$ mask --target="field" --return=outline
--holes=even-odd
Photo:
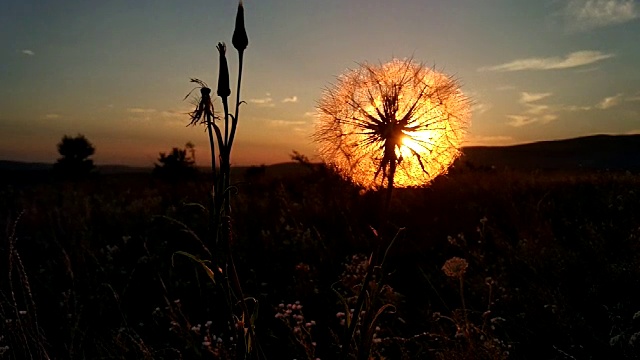
[[[323,167],[298,163],[284,170],[272,168],[237,171],[232,202],[232,250],[244,294],[252,299],[258,343],[267,359],[337,359],[349,316],[365,278],[370,254],[388,249],[386,261],[371,275],[361,324],[356,326],[352,348],[369,347],[372,359],[640,359],[640,196],[640,175],[627,172],[587,171],[560,171],[454,170],[428,187],[395,191],[388,215],[382,212],[380,194],[362,192]],[[56,182],[28,173],[0,180],[0,223],[2,227],[0,301],[0,357],[8,359],[180,359],[238,359],[238,332],[230,314],[240,314],[237,304],[227,304],[220,282],[213,283],[198,263],[175,252],[183,251],[208,260],[206,247],[212,249],[208,217],[210,183],[205,173],[190,181],[164,182],[146,174],[112,174],[78,182]],[[442,268],[453,257],[464,259],[469,267],[448,276]]]

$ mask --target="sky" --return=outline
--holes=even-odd
[[[244,63],[239,123],[232,158],[233,165],[257,165],[288,161],[293,149],[314,159],[316,145],[311,141],[316,103],[339,75],[363,62],[378,63],[410,57],[460,80],[463,92],[473,100],[472,120],[465,145],[505,145],[605,133],[610,134],[640,134],[640,1],[626,0],[330,0],[244,0],[245,18],[249,41]],[[200,78],[215,90],[218,70],[216,43],[227,42],[234,100],[238,56],[230,43],[238,4],[236,0],[117,0],[93,1],[69,0],[0,0],[0,159],[51,163],[57,159],[56,145],[64,135],[84,134],[96,148],[95,163],[152,166],[160,153],[194,142],[198,164],[208,164],[208,139],[203,127],[187,127],[191,102],[183,98],[193,87],[189,78]],[[214,104],[221,110],[219,98]]]

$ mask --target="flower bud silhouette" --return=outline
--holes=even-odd
[[[226,56],[226,45],[220,41],[217,46],[219,54],[219,75],[218,80],[217,95],[223,98],[230,96],[231,92],[230,87],[228,66]]]
[[[232,36],[232,44],[239,52],[243,52],[247,48],[248,44],[248,38],[245,27],[244,18],[244,7],[242,1],[240,1],[238,7],[236,19],[234,32]]]

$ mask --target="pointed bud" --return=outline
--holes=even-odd
[[[216,46],[219,52],[219,75],[218,80],[217,95],[221,97],[228,97],[231,93],[229,79],[229,73],[226,56],[226,46],[224,43],[220,43]]]
[[[239,52],[243,52],[247,48],[248,44],[248,37],[245,29],[244,18],[244,9],[242,1],[240,1],[238,7],[236,19],[234,32],[232,38],[232,44]]]

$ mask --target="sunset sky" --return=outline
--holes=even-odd
[[[244,1],[249,45],[246,52],[242,98],[248,103],[242,106],[233,160],[236,165],[265,164],[287,161],[293,149],[314,158],[315,147],[310,138],[313,128],[315,106],[324,88],[334,82],[336,76],[364,61],[375,63],[410,57],[459,78],[464,92],[475,102],[467,145],[502,145],[603,133],[640,133],[640,1],[620,0],[317,0]],[[57,158],[56,145],[64,134],[84,134],[96,147],[95,163],[152,166],[159,153],[192,141],[196,146],[198,163],[207,164],[208,142],[203,127],[186,127],[191,104],[182,98],[193,88],[188,79],[198,77],[215,89],[218,69],[216,45],[220,40],[229,43],[229,65],[232,70],[232,96],[235,100],[236,51],[230,45],[237,5],[237,0],[116,0],[94,1],[66,0],[1,0],[0,5],[0,160],[52,162]]]

